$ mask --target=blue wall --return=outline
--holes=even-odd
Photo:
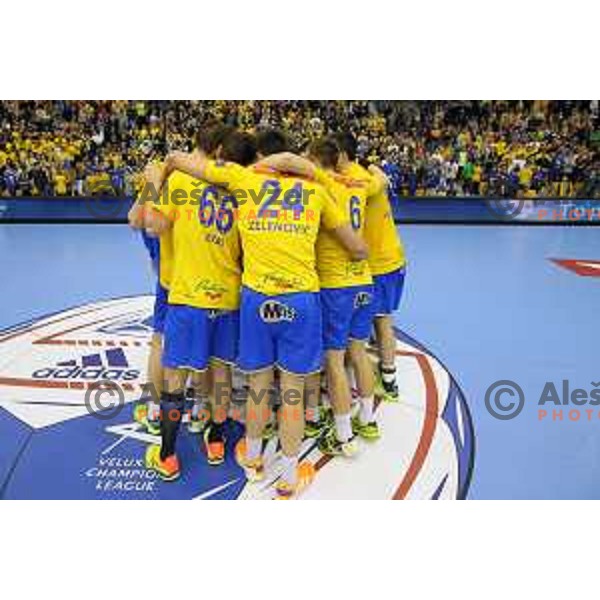
[[[444,222],[449,223],[510,223],[514,222],[591,224],[600,222],[600,200],[582,199],[538,199],[534,200],[486,199],[471,197],[443,198],[438,197],[421,197],[417,198],[400,198],[394,205],[394,215],[397,222],[416,223]],[[0,199],[0,222],[87,222],[114,223],[125,222],[131,202],[130,198],[4,198]]]

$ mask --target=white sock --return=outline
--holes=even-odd
[[[298,456],[289,457],[285,455],[281,455],[282,473],[282,479],[287,483],[291,485],[295,485],[297,481]]]
[[[148,412],[147,414],[147,418],[152,421],[156,421],[159,420],[160,414],[160,406],[159,402],[153,399],[148,400],[147,407]]]
[[[382,381],[386,383],[391,383],[395,381],[396,377],[396,371],[395,366],[382,365],[381,372]]]
[[[262,438],[251,438],[246,435],[246,458],[249,460],[253,460],[257,458],[261,455],[262,449]]]
[[[193,419],[198,419],[200,415],[201,418],[205,415],[200,413],[207,407],[208,399],[207,395],[201,395],[199,396],[194,396],[191,415]]]
[[[192,409],[191,417],[195,420],[198,419],[198,415],[200,408],[201,402],[200,398],[196,397],[195,397],[193,402]]]
[[[351,415],[352,414],[348,413],[343,415],[335,415],[335,426],[337,439],[342,442],[346,442],[352,438]]]
[[[374,400],[374,396],[365,397],[360,397],[360,407],[359,418],[362,424],[367,424],[374,420],[373,419]]]

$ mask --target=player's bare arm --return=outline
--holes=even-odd
[[[315,165],[309,160],[305,158],[289,152],[285,152],[268,156],[260,160],[258,164],[261,166],[265,166],[281,172],[314,178],[316,169]]]
[[[162,174],[163,178],[163,182],[173,171],[177,170],[196,178],[211,182],[209,177],[208,179],[206,175],[208,161],[206,157],[199,153],[193,153],[173,152],[166,157],[164,170]]]
[[[337,237],[337,238],[350,255],[353,260],[357,261],[366,260],[368,257],[368,247],[366,243],[352,228],[351,224],[344,224],[330,231]]]
[[[383,170],[379,167],[375,165],[370,165],[368,168],[369,173],[375,178],[380,187],[379,192],[386,188],[389,182],[387,177]]]
[[[136,201],[132,205],[128,213],[128,222],[130,226],[134,229],[144,229],[144,213],[143,206]]]
[[[144,226],[148,234],[155,236],[160,236],[172,228],[173,224],[171,220],[154,208],[150,208],[144,212]]]
[[[143,192],[141,195],[139,195],[133,203],[128,213],[128,222],[130,226],[134,229],[144,229],[145,226],[144,221],[144,203],[142,199],[144,196]],[[143,181],[143,190],[148,184],[148,183],[144,176],[140,174]]]
[[[152,206],[147,208],[142,204],[137,202],[132,209],[136,211],[135,217],[141,221],[141,228],[145,228],[150,235],[159,236],[172,227],[172,222],[164,215]],[[165,166],[154,162],[147,165],[144,171],[145,185],[150,187],[154,192],[157,198],[166,179],[164,176]],[[134,208],[138,205],[139,209]]]

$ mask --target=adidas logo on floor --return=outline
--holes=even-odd
[[[77,379],[91,381],[102,380],[129,381],[137,379],[141,372],[137,369],[131,369],[124,351],[120,347],[99,353],[85,355],[78,358],[59,362],[54,367],[42,368],[34,371],[31,376],[35,379],[44,379],[67,380]]]

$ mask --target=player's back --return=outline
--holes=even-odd
[[[369,263],[372,275],[382,274],[401,267],[406,263],[403,245],[397,231],[387,190],[383,188],[369,198],[365,211],[364,238],[369,248]],[[374,177],[366,169],[357,163],[352,163],[344,170],[345,174],[360,180]]]
[[[368,284],[372,282],[368,261],[354,261],[335,236],[326,230],[321,230],[318,235],[317,246],[317,269],[322,287],[331,288],[349,287]],[[368,195],[372,188],[371,181],[359,180],[330,171],[319,171],[319,178],[333,197],[337,206],[344,214],[352,227],[359,235],[363,234]]]
[[[369,249],[369,263],[373,275],[382,274],[401,267],[405,264],[406,260],[403,246],[397,231],[387,191],[383,190],[369,201],[366,212],[364,237]]]
[[[245,168],[229,163],[223,165],[213,164],[210,169],[211,179],[225,183],[238,201],[238,225],[242,242],[244,258],[243,284],[253,290],[268,295],[275,295],[299,292],[315,292],[319,290],[319,283],[316,271],[315,246],[319,228],[323,225],[334,228],[342,224],[343,220],[326,190],[318,182],[305,178],[282,174],[276,171],[258,166]]]
[[[232,310],[238,308],[241,281],[240,248],[237,228],[235,199],[223,189],[180,172],[174,172],[167,181],[168,201],[159,208],[173,223],[172,231],[174,262],[169,302],[202,308],[210,308]]]

